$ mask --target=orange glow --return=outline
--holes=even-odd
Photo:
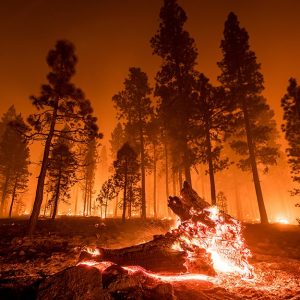
[[[150,272],[138,266],[128,266],[126,267],[122,267],[126,270],[131,274],[138,273],[136,272],[141,272],[148,277],[156,279],[167,282],[178,282],[194,280],[201,281],[207,281],[215,283],[217,282],[217,279],[211,276],[209,276],[201,274],[192,274],[188,273],[176,275],[167,275],[156,273]]]
[[[82,250],[85,251],[90,254],[91,254],[92,257],[100,256],[100,250],[98,248],[94,247],[86,247]]]
[[[289,221],[287,219],[283,218],[277,218],[276,221],[276,223],[287,224],[289,224]]]

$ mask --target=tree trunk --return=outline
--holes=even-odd
[[[168,151],[167,142],[164,143],[165,161],[165,177],[166,193],[166,199],[168,199],[169,195],[169,170],[168,155]],[[171,210],[170,212],[169,206],[167,211],[169,216],[171,215]]]
[[[53,220],[55,219],[57,212],[59,197],[60,193],[61,177],[61,169],[59,172],[59,176],[57,181],[56,192],[55,190],[54,206],[53,212],[51,218]]]
[[[190,159],[189,157],[187,141],[185,142],[184,151],[184,164],[185,180],[192,186],[191,172],[190,167],[191,167],[190,163]]]
[[[5,200],[7,193],[8,184],[10,175],[9,176],[9,171],[6,175],[5,182],[3,186],[2,193],[0,209],[0,216],[3,216],[4,214],[4,206]]]
[[[118,194],[115,199],[116,199],[115,203],[114,216],[116,218],[117,218],[118,206]]]
[[[46,195],[46,199],[44,209],[44,217],[46,217],[46,212],[48,204],[48,192]]]
[[[12,194],[12,198],[10,207],[9,212],[9,218],[11,218],[13,206],[15,198],[17,185],[18,179],[17,177],[15,180],[15,181]]]
[[[172,175],[172,179],[173,191],[173,195],[176,195],[176,172],[177,171],[173,170]]]
[[[123,205],[122,218],[122,222],[125,222],[126,210],[127,203],[126,199],[127,195],[127,161],[125,167],[125,172],[124,189]]]
[[[143,130],[141,126],[140,127],[140,135],[141,153],[141,217],[142,219],[146,219],[146,195],[145,188],[146,190],[145,179],[145,156],[144,141]]]
[[[108,199],[106,199],[105,206],[105,220],[107,217],[107,209],[108,203]]]
[[[78,201],[78,186],[76,186],[76,189],[75,202],[74,214],[77,215],[77,211]]]
[[[164,145],[165,159],[165,180],[166,194],[167,200],[169,196],[169,172],[168,155],[168,151],[167,144],[165,141]]]
[[[86,216],[87,206],[87,179],[85,179],[85,183],[84,194],[84,202],[83,215]]]
[[[211,142],[210,135],[209,124],[207,124],[208,121],[206,121],[206,151],[207,155],[209,170],[210,183],[211,195],[211,203],[212,205],[216,205],[216,193],[215,182],[213,164],[212,155]]]
[[[154,218],[157,218],[157,203],[156,199],[157,189],[157,168],[156,151],[156,145],[157,144],[153,143],[153,177],[153,208]]]
[[[182,187],[183,183],[182,172],[182,170],[180,166],[178,170],[178,175],[179,187]]]
[[[91,217],[92,213],[92,188],[91,184],[92,185],[90,181],[89,186],[89,214]]]
[[[53,111],[52,118],[48,135],[46,141],[44,149],[42,164],[39,176],[38,175],[38,180],[34,204],[30,218],[29,223],[28,234],[31,235],[33,234],[36,226],[40,211],[43,200],[44,185],[48,164],[50,149],[56,123],[58,105],[58,101]]]
[[[254,143],[253,143],[251,130],[249,117],[247,108],[245,100],[243,100],[243,110],[245,126],[247,141],[249,152],[250,161],[251,165],[254,184],[256,193],[259,210],[261,222],[263,224],[268,224],[268,219],[266,209],[264,203],[263,196],[260,183],[255,154],[254,147]]]

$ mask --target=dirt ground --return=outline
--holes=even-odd
[[[166,233],[169,228],[173,225],[173,221],[167,220],[148,220],[144,223],[140,220],[130,220],[123,224],[120,220],[110,219],[104,221],[95,217],[62,217],[52,222],[48,220],[39,220],[37,234],[31,239],[25,236],[27,220],[23,219],[0,219],[0,288],[11,282],[16,282],[26,285],[46,276],[54,274],[68,267],[76,265],[80,251],[85,245],[94,245],[107,248],[117,248],[129,246],[151,240],[153,235]],[[173,284],[177,299],[295,299],[300,299],[300,226],[277,224],[265,226],[249,224],[245,224],[243,233],[247,243],[253,254],[251,262],[255,270],[256,278],[250,282],[228,276],[218,276],[218,284],[204,282],[185,282]]]

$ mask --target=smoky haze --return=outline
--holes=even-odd
[[[120,90],[131,66],[141,67],[148,75],[153,87],[154,77],[160,65],[160,58],[153,56],[149,41],[156,31],[159,23],[159,11],[163,1],[155,0],[148,1],[132,0],[120,1],[113,0],[61,1],[29,0],[25,1],[7,0],[0,3],[0,30],[1,36],[0,59],[0,114],[2,115],[12,104],[26,117],[34,111],[29,100],[29,95],[38,95],[41,84],[46,82],[48,68],[44,58],[58,39],[68,39],[74,43],[79,61],[74,81],[86,94],[87,98],[91,100],[101,132],[105,135],[102,141],[109,153],[109,137],[116,123],[116,113],[113,107],[112,96]],[[280,100],[284,94],[290,77],[300,78],[300,40],[299,35],[300,21],[299,16],[300,2],[296,0],[246,0],[242,1],[216,0],[186,0],[178,2],[186,11],[188,18],[186,28],[195,40],[199,52],[197,69],[204,73],[215,83],[220,71],[215,63],[221,59],[220,43],[226,18],[229,12],[233,11],[238,15],[241,26],[246,28],[250,36],[250,44],[262,66],[265,82],[264,94],[275,113],[278,129],[282,121],[282,112],[280,106]],[[271,172],[272,177],[262,179],[267,208],[271,210],[270,217],[276,218],[281,210],[284,216],[292,220],[294,216],[293,201],[289,199],[288,192],[291,184],[287,165],[283,163]],[[26,197],[29,211],[34,197],[35,179],[39,168],[33,163],[29,191]],[[208,178],[202,179],[197,178],[195,186],[202,194],[209,198]],[[255,199],[246,202],[244,218],[248,213],[250,219],[257,218]],[[42,155],[40,147],[34,143],[31,147],[31,160],[37,164]],[[241,198],[255,197],[250,176],[248,185],[240,195]],[[216,180],[223,183],[231,180],[225,175],[219,174]],[[104,176],[98,173],[95,187],[97,191]],[[159,196],[165,200],[163,183],[160,181]],[[231,203],[231,209],[235,211],[235,203]],[[286,179],[282,182],[282,169]]]

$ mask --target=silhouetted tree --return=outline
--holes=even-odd
[[[214,174],[218,171],[225,169],[229,166],[229,159],[220,156],[223,148],[223,140],[228,129],[231,117],[229,104],[222,88],[215,88],[209,83],[209,79],[202,74],[198,75],[195,80],[193,97],[194,101],[193,106],[193,112],[191,120],[194,131],[193,135],[196,149],[195,152],[200,163],[208,164],[208,171],[210,180],[211,194],[211,199],[212,205],[216,205],[216,195],[215,178]]]
[[[83,187],[84,205],[84,214],[87,215],[91,215],[92,213],[92,197],[94,193],[95,174],[96,170],[98,154],[97,149],[97,143],[95,139],[91,139],[87,145],[86,146],[86,153],[84,159],[84,183]]]
[[[153,110],[149,96],[151,92],[148,82],[148,78],[146,73],[142,72],[140,68],[130,68],[128,77],[124,83],[124,90],[115,95],[113,98],[115,105],[118,110],[119,118],[122,118],[125,122],[125,127],[127,131],[127,136],[130,136],[130,141],[138,150],[140,157],[142,198],[141,199],[141,217],[146,218],[146,175],[146,150],[145,143],[147,124],[149,123]]]
[[[27,129],[25,124],[21,115],[16,115],[16,111],[12,105],[2,119],[1,125],[3,125],[0,141],[0,172],[1,192],[0,215],[3,216],[5,203],[8,197],[10,196],[11,200],[9,208],[9,217],[11,217],[13,206],[16,200],[20,194],[26,191],[30,174],[28,168],[30,163],[29,158],[30,153],[28,143],[24,138],[23,135]],[[20,130],[16,130],[15,124]]]
[[[117,123],[116,127],[114,129],[111,134],[110,145],[110,150],[111,156],[115,161],[117,154],[118,150],[120,149],[125,142],[125,134],[124,129],[121,124],[122,123]]]
[[[178,5],[176,0],[165,0],[160,12],[160,17],[161,21],[157,32],[151,40],[151,45],[154,53],[162,58],[162,65],[160,70],[156,76],[156,84],[155,95],[159,96],[161,101],[159,110],[164,122],[166,133],[173,141],[172,149],[176,149],[177,155],[177,159],[184,170],[186,180],[191,183],[191,177],[190,168],[194,162],[194,158],[189,146],[190,134],[188,125],[191,112],[191,102],[192,80],[194,73],[194,67],[196,63],[197,53],[194,41],[184,27],[187,17],[183,9]]]
[[[6,129],[8,124],[12,121],[15,120],[16,116],[16,111],[14,105],[11,105],[7,111],[8,112],[5,112],[1,118],[0,125],[0,139],[2,139],[3,134]]]
[[[291,171],[293,181],[299,186],[300,180],[300,87],[297,83],[296,79],[292,78],[289,81],[289,85],[287,89],[287,92],[284,96],[281,101],[281,105],[283,109],[284,113],[283,118],[284,122],[282,125],[282,129],[288,142],[288,146],[286,150]],[[300,189],[297,185],[297,187],[292,190],[292,195],[300,195]]]
[[[76,87],[70,81],[75,72],[75,66],[77,62],[77,58],[74,52],[74,48],[73,44],[67,41],[58,41],[53,49],[48,53],[47,62],[51,70],[47,77],[48,83],[41,86],[41,93],[39,97],[31,96],[32,104],[36,107],[37,112],[31,115],[28,120],[34,131],[30,138],[44,141],[43,157],[37,185],[35,199],[33,208],[29,223],[29,228],[28,233],[33,234],[39,214],[43,198],[44,185],[53,138],[58,137],[62,129],[65,125],[69,126],[70,138],[77,143],[83,143],[89,141],[93,136],[102,137],[98,132],[98,128],[96,124],[96,118],[92,116],[93,111],[89,100],[86,99],[82,91]]]
[[[51,195],[47,202],[52,206],[52,213],[51,218],[55,220],[58,210],[58,204],[62,201],[67,203],[70,198],[70,190],[73,185],[77,182],[76,173],[77,168],[78,170],[78,163],[75,154],[72,149],[72,144],[69,138],[69,134],[68,134],[63,131],[59,137],[55,141],[50,154],[49,161],[47,176],[48,178],[47,190]],[[65,126],[65,131],[68,132],[69,128]]]
[[[160,135],[161,127],[160,121],[157,115],[158,114],[153,114],[150,122],[148,125],[147,134],[150,145],[151,143],[152,153],[151,157],[153,176],[153,213],[155,219],[157,216],[157,165],[158,161],[161,157],[161,151],[162,151]]]
[[[101,148],[101,150],[99,156],[99,165],[101,169],[102,173],[102,174],[107,175],[108,169],[108,159],[107,154],[106,147],[104,144]]]
[[[249,36],[245,29],[240,27],[237,17],[234,13],[230,13],[225,23],[224,38],[221,43],[221,47],[223,55],[222,61],[218,63],[222,73],[219,77],[219,80],[228,93],[231,100],[235,106],[236,112],[234,116],[236,124],[235,135],[238,139],[232,142],[232,147],[240,154],[247,157],[239,162],[239,166],[244,170],[250,169],[252,172],[260,215],[261,223],[268,223],[268,219],[264,203],[257,164],[261,162],[265,165],[270,165],[275,164],[278,156],[277,147],[271,144],[271,140],[274,136],[275,123],[273,119],[273,113],[267,104],[265,99],[260,95],[263,89],[263,76],[260,72],[260,64],[257,63],[255,53],[249,49]]]
[[[115,175],[114,176],[116,187],[123,191],[122,211],[122,219],[125,223],[126,211],[127,206],[128,208],[129,203],[132,199],[132,195],[133,191],[132,190],[137,187],[140,180],[140,176],[139,169],[140,167],[137,159],[137,155],[130,145],[126,142],[120,149],[117,154],[117,158],[114,162]],[[131,203],[130,202],[130,206],[132,205],[132,201]],[[138,199],[134,199],[135,201]]]
[[[107,217],[107,213],[108,201],[110,201],[114,199],[118,193],[119,191],[115,181],[114,178],[110,178],[104,182],[98,195],[96,200],[98,201],[101,208],[101,218],[102,216],[102,208],[104,205],[104,214],[105,218]]]
[[[110,154],[113,160],[116,160],[117,153],[118,151],[122,146],[125,142],[125,132],[121,124],[122,123],[117,123],[116,127],[114,129],[111,134],[110,145]],[[118,207],[118,201],[119,203],[118,197],[118,193],[116,196],[115,202],[114,217],[117,217]],[[111,168],[108,169],[111,170]]]

